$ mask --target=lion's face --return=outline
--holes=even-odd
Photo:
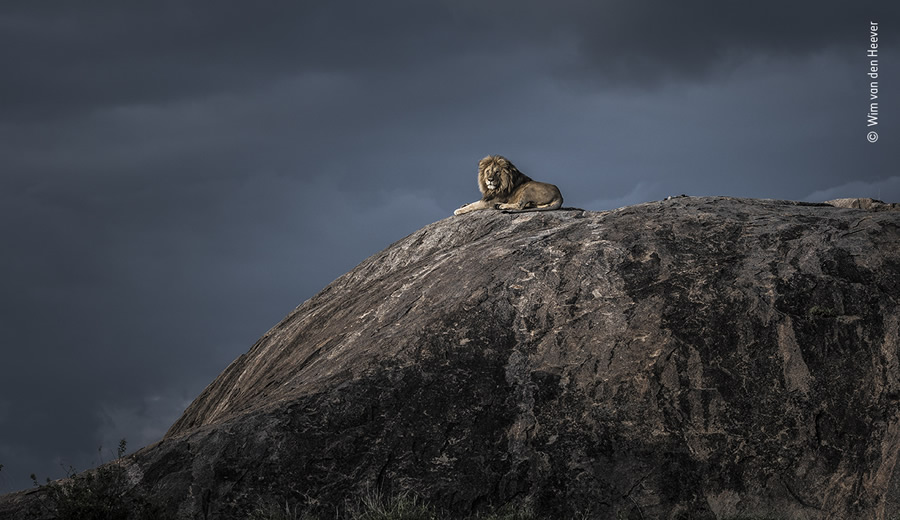
[[[518,170],[508,160],[501,156],[487,156],[479,162],[479,186],[483,194],[505,194],[512,190]]]
[[[483,177],[485,185],[488,190],[496,190],[500,188],[501,180],[500,181],[501,174],[500,170],[494,168],[485,171]]]

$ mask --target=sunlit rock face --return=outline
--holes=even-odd
[[[462,516],[509,503],[529,508],[540,518],[720,518],[760,515],[788,518],[893,518],[900,508],[900,212],[864,204],[851,207],[762,200],[681,197],[603,212],[573,210],[512,214],[485,210],[436,222],[378,252],[293,311],[208,386],[160,442],[126,459],[136,486],[181,518],[244,518],[264,498],[333,511],[349,498],[374,488],[390,494],[410,491],[449,514]]]

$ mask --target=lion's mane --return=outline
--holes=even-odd
[[[515,188],[524,183],[532,181],[529,177],[524,174],[510,161],[502,156],[496,155],[490,155],[479,161],[479,188],[485,200],[498,199],[505,200],[512,192]],[[489,189],[486,182],[487,176],[495,172],[499,173],[500,181],[500,187],[493,189]]]

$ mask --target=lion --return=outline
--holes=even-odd
[[[486,157],[480,161],[478,178],[479,188],[483,196],[481,200],[465,205],[454,211],[455,216],[476,210],[495,209],[514,212],[552,210],[560,208],[564,200],[557,186],[551,184],[534,181],[520,171],[505,157],[497,155]]]

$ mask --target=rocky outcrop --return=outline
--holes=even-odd
[[[896,203],[886,203],[879,200],[868,198],[843,198],[828,201],[825,203],[837,207],[859,209],[863,209],[875,211],[893,211],[900,210],[900,204]]]
[[[484,210],[434,223],[377,253],[300,306],[240,357],[195,400],[162,441],[126,460],[134,484],[181,518],[243,518],[263,496],[334,510],[348,496],[373,487],[392,494],[410,490],[449,513],[463,515],[508,503],[528,505],[539,518],[724,518],[765,514],[777,518],[893,518],[900,508],[900,213],[778,201],[683,197],[603,212],[573,210],[512,214]]]

